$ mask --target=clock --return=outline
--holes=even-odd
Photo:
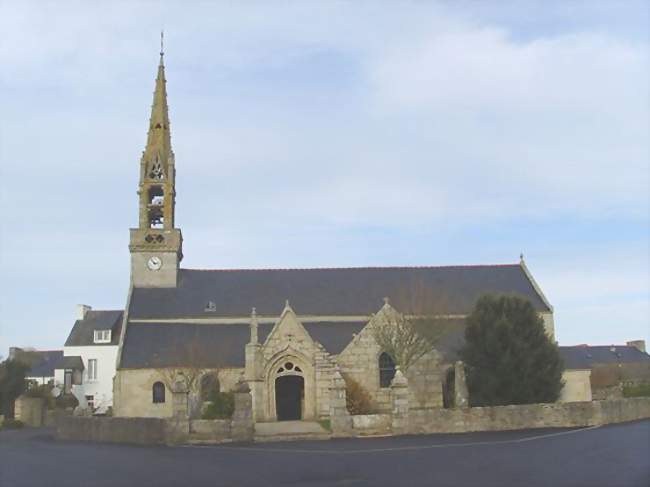
[[[155,270],[153,271],[159,270],[162,266],[162,261],[160,257],[156,256],[151,256],[147,262],[147,265],[150,270]]]

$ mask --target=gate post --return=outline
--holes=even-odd
[[[334,371],[330,388],[330,422],[333,437],[349,437],[352,433],[352,419],[347,409],[346,398],[346,384],[337,365]]]
[[[252,404],[252,398],[248,384],[244,381],[240,381],[237,386],[234,393],[234,411],[231,423],[232,441],[252,441],[254,437],[254,424]]]
[[[392,417],[392,430],[393,434],[400,435],[408,433],[409,421],[409,401],[408,380],[403,374],[398,366],[394,377],[391,383]]]

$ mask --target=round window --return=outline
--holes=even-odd
[[[294,364],[290,362],[286,362],[288,363],[285,363],[284,367],[288,370],[292,370],[294,366]]]

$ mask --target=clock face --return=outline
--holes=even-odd
[[[159,270],[162,266],[162,261],[160,257],[155,256],[151,257],[150,257],[147,263],[148,268],[151,270]]]

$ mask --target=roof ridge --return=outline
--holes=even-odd
[[[277,268],[223,268],[217,269],[195,268],[182,268],[179,270],[188,271],[211,272],[235,272],[258,271],[299,271],[322,270],[393,270],[420,269],[443,269],[466,268],[493,268],[516,267],[521,267],[518,262],[513,264],[483,264],[439,265],[397,266],[385,266],[331,267],[299,267]]]

